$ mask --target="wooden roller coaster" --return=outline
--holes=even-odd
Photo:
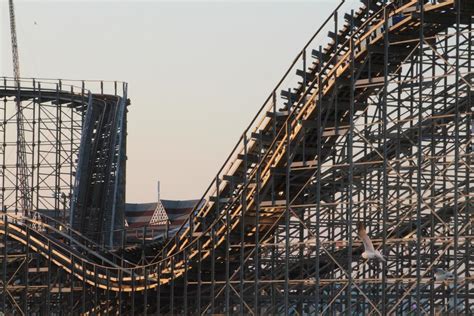
[[[86,94],[31,90],[20,91],[24,99],[37,100],[50,92],[53,103],[77,104],[77,108],[88,109],[92,98],[110,106],[97,107],[97,113],[90,119],[84,110],[81,145],[75,154],[79,157],[75,182],[71,181],[71,223],[58,221],[38,211],[20,214],[4,205],[0,223],[0,232],[3,236],[3,311],[28,313],[143,314],[339,314],[401,314],[470,313],[474,311],[471,246],[474,233],[472,221],[474,130],[472,96],[472,20],[474,4],[466,0],[425,1],[411,0],[389,2],[366,0],[358,11],[344,14],[344,27],[339,28],[340,13],[350,5],[342,1],[301,51],[247,128],[202,197],[203,207],[195,210],[177,233],[162,241],[142,246],[140,258],[125,258],[118,242],[123,231],[123,181],[125,144],[122,135],[125,131],[126,95],[89,94],[88,102],[83,100]],[[356,228],[358,222],[363,222],[377,249],[387,258],[387,262],[367,261],[361,257],[363,247]],[[29,286],[30,262],[46,266],[47,276],[41,275]],[[5,99],[20,95],[19,88],[9,85],[6,78],[0,94]],[[450,271],[454,278],[441,280],[434,274],[435,268]],[[13,258],[13,244],[27,254],[24,261]],[[329,43],[325,48],[315,46],[328,29]],[[108,137],[109,141],[102,141],[85,131]],[[46,295],[49,306],[41,306],[37,303]],[[89,139],[97,142],[93,149],[84,142]],[[62,272],[53,280],[53,269]],[[39,257],[27,259],[32,252]],[[87,124],[101,127],[87,129]]]

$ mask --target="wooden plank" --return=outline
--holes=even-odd
[[[252,139],[253,139],[257,141],[261,140],[263,142],[261,143],[271,144],[273,140],[273,136],[269,135],[262,134],[261,132],[257,133],[253,132],[251,135]]]
[[[252,154],[246,154],[248,155],[240,154],[237,156],[239,157],[237,158],[243,161],[244,161],[245,157],[247,158],[247,162],[253,163],[257,163],[259,162],[258,157]]]
[[[63,293],[78,292],[83,290],[83,288],[81,287],[72,287],[74,288],[68,287],[60,287],[62,288],[57,287],[53,287],[52,289],[51,287],[51,293]]]
[[[29,267],[28,270],[29,273],[43,273],[48,272],[48,267]]]
[[[286,205],[286,200],[276,200],[274,201],[262,201],[260,202],[260,206],[265,207],[278,206],[282,206]]]
[[[288,116],[288,111],[280,111],[276,112],[268,111],[267,113],[267,117],[274,117],[276,116],[278,118],[284,118]]]
[[[293,162],[290,164],[290,168],[302,168],[313,167],[317,166],[317,160],[308,160],[306,161],[297,161]]]
[[[306,76],[307,83],[308,82],[312,82],[316,77],[315,73],[311,72],[306,72],[300,69],[297,69],[296,72],[297,75],[303,78]]]
[[[245,182],[243,181],[245,180],[241,177],[234,175],[224,175],[223,178],[224,181],[227,181],[236,184]]]
[[[346,135],[349,130],[350,129],[345,128],[342,128],[338,129],[333,129],[324,131],[322,136],[325,137],[342,136]]]
[[[282,98],[289,100],[287,99],[289,99],[293,102],[294,102],[298,101],[300,97],[298,93],[291,92],[287,90],[281,90],[281,94]]]
[[[384,77],[374,77],[372,78],[360,79],[355,82],[355,87],[357,88],[361,88],[359,87],[375,84],[383,84],[384,82]]]

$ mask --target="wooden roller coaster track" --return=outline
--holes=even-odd
[[[449,64],[450,51],[436,52],[436,45],[456,37],[460,50],[461,24],[466,25],[465,34],[470,34],[472,13],[465,1],[428,1],[408,0],[390,4],[367,0],[359,11],[346,16],[347,23],[341,30],[328,33],[332,40],[325,49],[313,50],[314,62],[295,73],[302,78],[297,87],[281,93],[287,101],[281,109],[277,109],[276,94],[283,81],[305,53],[315,37],[337,13],[339,6],[303,49],[247,128],[202,198],[205,206],[194,211],[178,232],[164,244],[156,254],[140,264],[121,260],[112,252],[106,252],[95,244],[91,247],[81,246],[88,238],[60,223],[34,212],[29,216],[7,213],[1,215],[0,232],[29,248],[90,287],[117,293],[130,293],[166,290],[171,292],[166,308],[157,303],[156,311],[174,312],[174,289],[179,283],[183,290],[196,289],[199,298],[201,286],[210,285],[209,301],[198,301],[199,313],[214,312],[220,304],[229,313],[231,290],[240,298],[238,305],[241,313],[290,313],[289,290],[303,292],[302,286],[318,287],[318,294],[330,289],[336,293],[331,300],[319,303],[311,310],[325,313],[343,292],[347,294],[348,310],[355,290],[367,302],[364,308],[375,314],[388,314],[411,308],[404,299],[416,288],[417,296],[415,310],[420,310],[427,302],[420,294],[425,283],[433,292],[442,287],[466,287],[467,292],[458,296],[468,303],[470,276],[445,282],[431,280],[431,273],[437,260],[454,249],[468,249],[471,239],[472,218],[461,214],[471,208],[472,180],[468,175],[457,175],[461,169],[471,170],[471,152],[466,148],[462,155],[455,147],[461,143],[455,135],[455,146],[445,146],[442,167],[427,169],[433,155],[425,159],[422,135],[430,135],[434,147],[436,133],[444,135],[450,125],[458,136],[461,118],[472,116],[470,91],[471,87],[470,58],[466,63],[467,73],[460,72],[459,50],[456,65]],[[383,223],[375,223],[373,240],[387,253],[415,246],[417,263],[422,263],[421,254],[437,251],[437,259],[417,269],[414,276],[389,276],[376,267],[373,274],[364,265],[354,266],[353,261],[361,251],[362,243],[351,237],[356,218],[373,221],[378,217]],[[424,86],[444,82],[444,91],[432,91],[432,98],[455,97],[455,103],[432,109],[429,116],[423,117],[421,108],[398,117],[398,121],[388,122],[388,108],[378,121],[364,123],[360,131],[355,120],[356,113],[369,113],[368,99],[376,94],[386,105],[389,101],[389,83],[417,92],[422,100]],[[437,76],[434,66],[431,74],[424,74],[420,65],[416,75],[402,77],[403,64],[410,60],[423,59],[424,49],[433,49],[432,60],[442,60],[449,71]],[[371,183],[366,177],[371,168],[383,168],[383,194],[370,192],[361,199],[352,195],[354,182]],[[258,309],[260,292],[282,292],[282,308],[278,310],[274,294],[264,310]],[[367,284],[381,284],[381,302],[377,302],[365,291]],[[323,220],[341,223],[342,227],[330,233],[318,226]],[[264,259],[268,247],[273,257],[283,253],[278,266],[271,266]],[[309,209],[316,211],[311,223],[316,230],[309,229],[301,216]],[[430,170],[433,183],[421,193],[422,176]],[[256,299],[251,308],[242,296],[253,286]],[[443,174],[450,184],[436,190],[436,176]],[[111,312],[108,304],[91,308],[90,313]],[[330,160],[340,149],[347,153],[347,160]],[[405,179],[403,168],[418,171],[416,178]],[[424,236],[424,230],[441,230],[448,235]],[[391,292],[402,292],[389,304],[382,304]],[[389,256],[385,269],[393,269],[399,264]],[[348,190],[346,202],[335,202],[337,195]],[[302,230],[298,238],[289,224],[291,220]],[[353,145],[355,141],[366,143],[363,153]],[[382,130],[380,137],[370,132],[374,125]],[[224,294],[224,303],[216,303],[213,298]],[[291,183],[290,176],[298,171],[297,183]],[[406,159],[399,158],[402,149],[409,151]],[[322,193],[326,189],[332,193],[333,201]],[[357,217],[351,210],[357,205],[361,205]],[[347,207],[347,213],[337,213],[337,207]],[[399,193],[386,193],[392,184]],[[317,150],[310,152],[304,144],[312,144]],[[199,275],[191,280],[187,278],[194,270]],[[456,30],[455,36],[447,31],[454,26]],[[461,267],[458,272],[468,271],[469,267]],[[336,234],[344,234],[345,238],[336,239]],[[272,288],[258,289],[267,283]],[[324,207],[332,211],[319,212]]]

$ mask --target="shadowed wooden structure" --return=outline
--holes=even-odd
[[[42,214],[27,216],[5,212],[0,227],[4,245],[16,243],[21,250],[16,260],[11,252],[4,250],[4,293],[10,293],[2,304],[4,311],[18,310],[54,313],[194,314],[366,314],[370,315],[456,313],[468,314],[474,311],[472,239],[474,235],[472,223],[474,124],[472,120],[472,30],[473,2],[465,0],[424,1],[419,0],[383,1],[367,0],[354,12],[353,4],[342,1],[300,52],[246,129],[198,204],[178,231],[154,243],[144,243],[130,256],[120,249],[106,249],[82,229],[73,229]],[[357,222],[363,223],[371,240],[387,261],[367,261],[360,257],[364,247],[357,234]],[[24,255],[24,251],[36,254],[38,269],[54,270],[59,276],[55,280],[39,277],[35,291]],[[434,272],[437,267],[454,274],[453,280],[436,280]],[[47,307],[36,305],[40,296],[46,294],[50,303]]]

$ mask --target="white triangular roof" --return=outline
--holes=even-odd
[[[158,200],[156,208],[150,220],[149,224],[151,225],[155,225],[166,224],[168,221],[168,217],[167,215],[164,207],[160,200]]]

